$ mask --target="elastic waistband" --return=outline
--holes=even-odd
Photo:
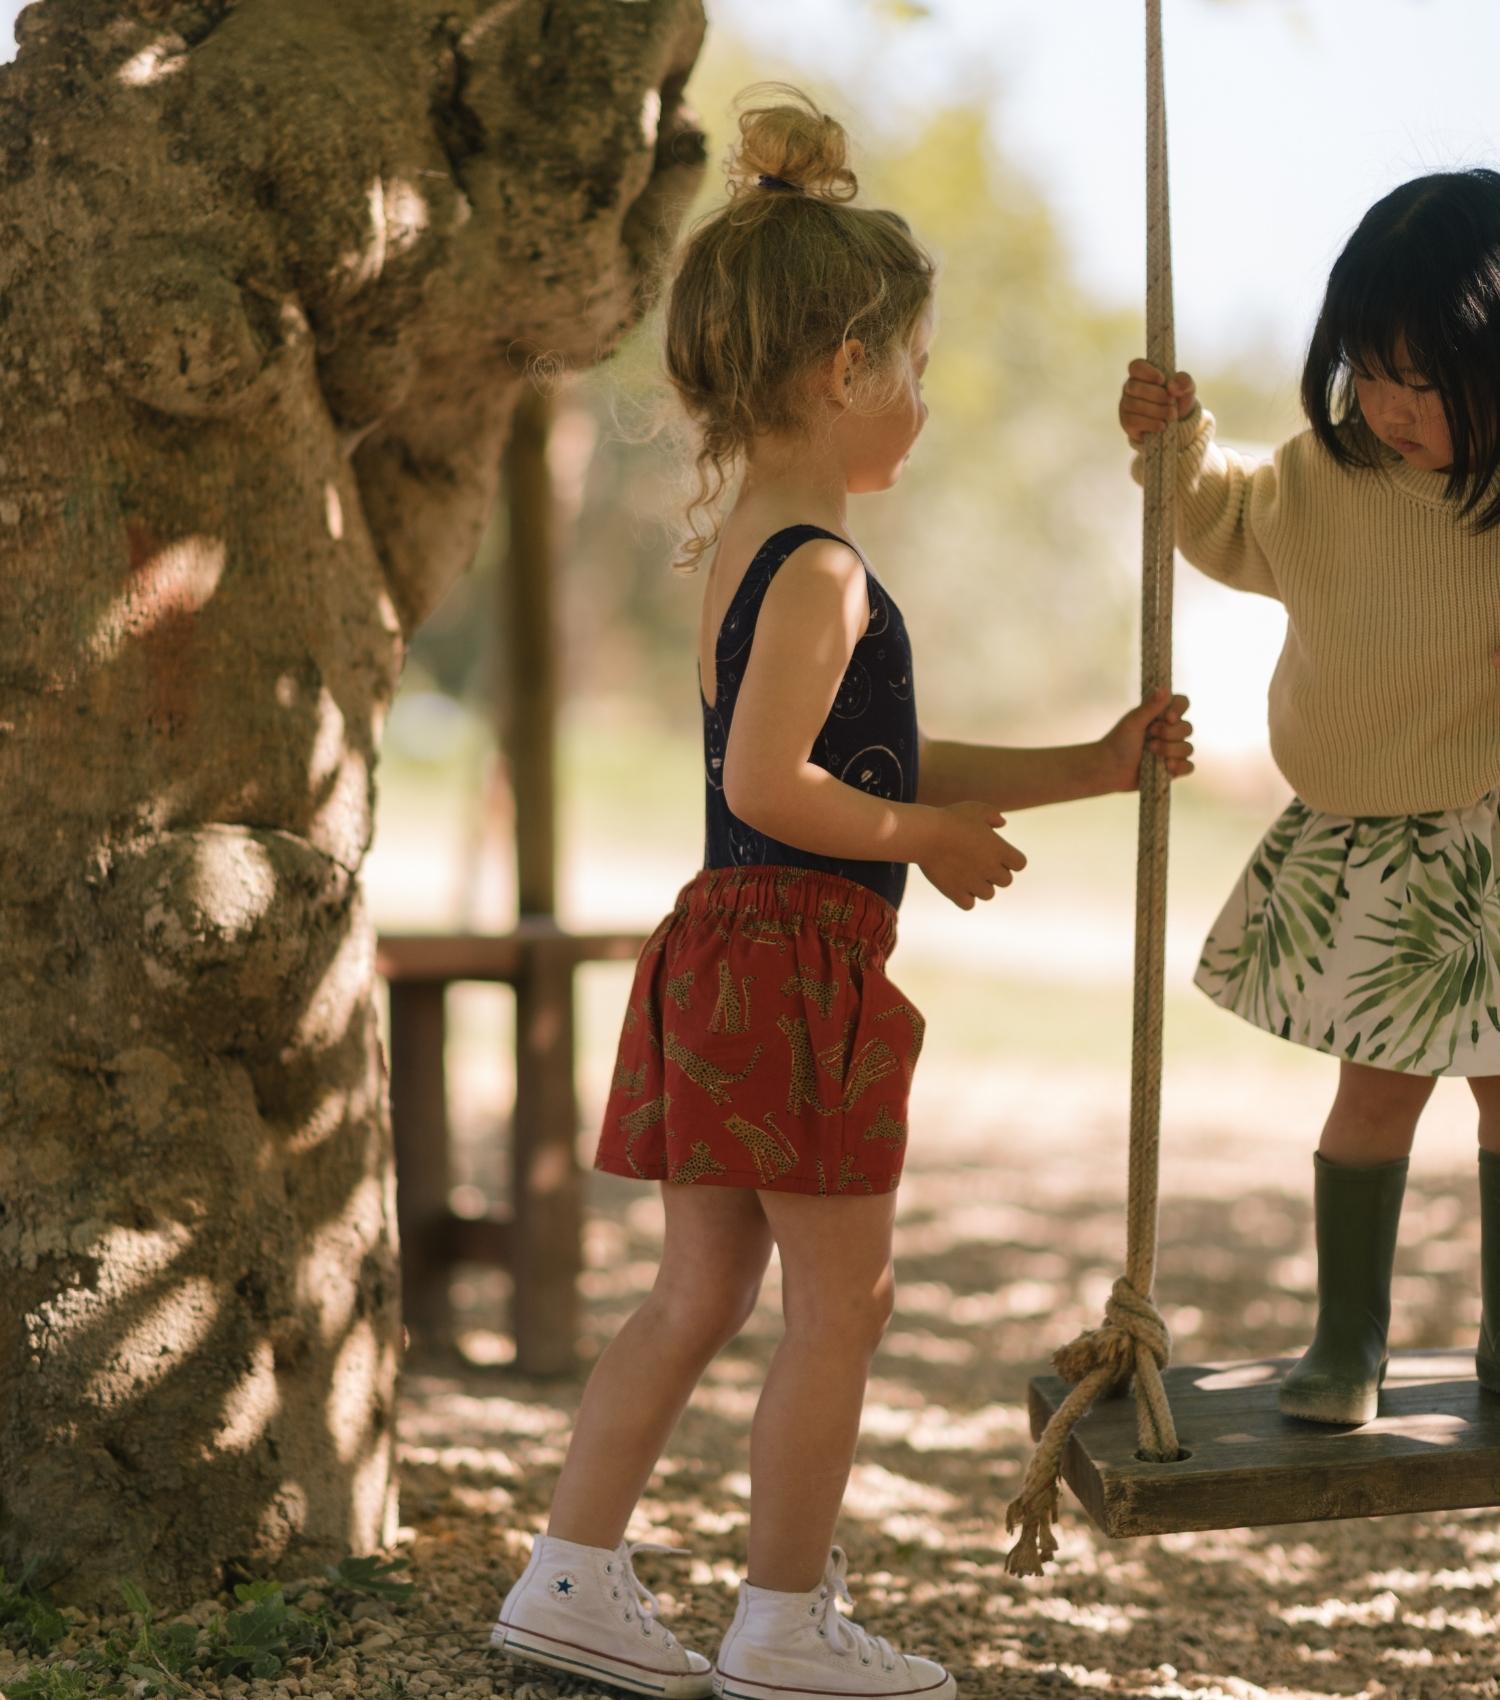
[[[680,892],[676,909],[693,921],[711,920],[752,932],[759,926],[780,931],[778,923],[809,921],[823,936],[859,939],[878,965],[895,947],[898,912],[888,901],[862,883],[826,872],[787,866],[753,865],[702,869]]]

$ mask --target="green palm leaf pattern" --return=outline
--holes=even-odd
[[[1492,886],[1493,859],[1489,846],[1478,836],[1462,832],[1437,845],[1424,855],[1419,832],[1412,833],[1412,849],[1416,857],[1404,900],[1393,895],[1382,900],[1382,912],[1370,917],[1374,930],[1357,935],[1385,958],[1349,975],[1349,1024],[1378,1011],[1383,1024],[1380,1044],[1366,1053],[1366,1061],[1376,1061],[1389,1049],[1391,1068],[1436,1073],[1451,1065],[1463,1040],[1477,1047],[1481,1020],[1500,1034],[1495,1004],[1497,948],[1500,944],[1500,895]],[[1430,817],[1411,817],[1414,829],[1430,824]]]
[[[1336,1055],[1403,1072],[1473,1074],[1500,1072],[1500,893],[1496,885],[1495,846],[1500,837],[1500,794],[1467,809],[1418,816],[1350,818],[1319,813],[1295,799],[1267,833],[1208,938],[1195,981],[1215,1001],[1275,1035]]]
[[[1225,912],[1238,911],[1237,924],[1226,928],[1223,917],[1205,947],[1198,978],[1213,998],[1262,1028],[1292,1038],[1298,998],[1306,993],[1310,980],[1324,976],[1324,958],[1333,936],[1333,922],[1343,891],[1342,873],[1347,860],[1349,823],[1315,813],[1295,799],[1262,840]]]

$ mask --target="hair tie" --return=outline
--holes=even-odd
[[[768,174],[761,174],[758,179],[758,186],[766,190],[799,193],[803,192],[801,185],[795,184],[780,177]]]

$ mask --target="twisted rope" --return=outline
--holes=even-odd
[[[1011,1575],[1039,1575],[1057,1548],[1053,1534],[1063,1454],[1073,1430],[1097,1398],[1125,1392],[1134,1376],[1140,1456],[1156,1461],[1176,1460],[1180,1449],[1161,1374],[1170,1358],[1170,1335],[1151,1298],[1156,1260],[1165,947],[1165,920],[1170,782],[1163,759],[1146,754],[1140,775],[1126,1273],[1114,1283],[1102,1328],[1086,1331],[1054,1355],[1054,1368],[1073,1388],[1050,1419],[1026,1471],[1021,1491],[1007,1509],[1007,1531],[1020,1533],[1005,1562]],[[1146,439],[1144,461],[1142,616],[1142,693],[1170,685],[1175,495],[1176,424]],[[1165,108],[1160,0],[1146,0],[1147,132],[1147,358],[1164,375],[1175,371]]]

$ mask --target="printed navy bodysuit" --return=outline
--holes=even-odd
[[[848,542],[822,527],[804,524],[778,531],[757,551],[732,599],[716,638],[716,701],[711,707],[702,696],[706,789],[705,868],[763,865],[794,866],[836,874],[861,883],[898,908],[907,882],[907,863],[830,858],[791,846],[754,830],[731,812],[723,792],[722,769],[733,715],[765,593],[778,570],[793,551],[816,536]],[[918,778],[918,737],[910,645],[902,614],[872,572],[865,567],[870,623],[855,647],[829,715],[813,745],[809,760],[852,786],[889,801],[914,802]]]

